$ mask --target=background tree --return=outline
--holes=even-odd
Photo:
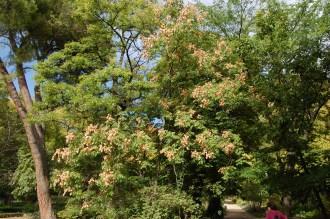
[[[284,195],[290,194],[298,199],[304,194],[308,194],[303,198],[315,200],[325,218],[327,213],[322,200],[326,200],[317,191],[326,191],[328,187],[324,184],[329,176],[322,174],[327,165],[321,164],[319,170],[315,165],[316,160],[306,159],[314,150],[312,145],[314,141],[315,125],[316,118],[320,117],[320,111],[326,104],[329,98],[329,80],[328,59],[329,49],[327,43],[329,35],[328,20],[329,7],[328,3],[321,1],[300,1],[295,4],[288,5],[277,1],[264,1],[259,4],[255,1],[218,1],[215,8],[205,8],[209,13],[209,22],[210,30],[229,39],[246,66],[247,78],[247,83],[253,87],[254,93],[258,95],[260,106],[259,110],[261,122],[265,128],[258,133],[257,139],[261,140],[259,147],[254,147],[262,152],[258,157],[264,166],[273,167],[267,170],[270,174],[269,181],[263,182],[269,184],[270,192],[278,192]],[[316,176],[323,176],[317,180]],[[301,181],[301,185],[296,184]]]
[[[265,115],[269,122],[272,133],[269,137],[274,143],[274,147],[278,151],[284,149],[289,155],[284,159],[279,157],[279,171],[289,179],[285,180],[290,183],[290,179],[303,178],[314,177],[310,169],[312,161],[307,162],[305,157],[310,151],[310,145],[313,141],[313,127],[321,108],[326,104],[329,99],[329,77],[327,68],[329,48],[324,42],[327,38],[329,30],[326,26],[329,22],[327,18],[319,15],[322,13],[327,13],[323,4],[319,2],[311,3],[304,2],[290,7],[276,3],[270,3],[265,10],[261,10],[257,16],[257,38],[261,44],[261,54],[264,58],[262,59],[264,75],[265,80],[260,83],[262,86],[262,95],[264,95],[271,106],[269,114]],[[306,184],[298,186],[295,182],[295,187],[298,188],[298,193],[309,191],[314,194],[320,209],[325,218],[327,217],[327,212],[320,196],[320,191],[321,187],[316,182],[311,184],[306,188]],[[279,43],[280,47],[272,47],[274,43]],[[270,18],[273,24],[268,23]],[[305,180],[297,180],[302,183]],[[296,10],[296,14],[291,12]],[[294,189],[291,187],[293,193]]]

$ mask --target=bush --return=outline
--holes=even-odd
[[[311,210],[307,211],[300,211],[297,215],[296,213],[296,217],[303,219],[315,219],[319,218],[319,211],[315,210]]]
[[[190,196],[181,191],[171,188],[164,186],[151,186],[143,189],[140,194],[141,198],[141,202],[137,208],[138,213],[132,218],[141,219],[159,219],[174,218],[172,219],[181,218],[187,218],[196,219],[201,217],[200,206],[194,202]]]

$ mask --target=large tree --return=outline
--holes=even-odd
[[[33,158],[36,176],[37,193],[41,218],[55,218],[50,197],[48,181],[48,173],[47,154],[44,145],[44,127],[40,124],[30,122],[29,117],[33,107],[33,96],[37,102],[41,99],[38,87],[37,85],[34,90],[36,92],[32,95],[33,88],[29,89],[26,78],[26,73],[25,64],[30,61],[43,59],[55,50],[63,47],[65,42],[72,39],[77,35],[71,33],[77,33],[81,34],[81,29],[77,32],[73,24],[69,28],[70,21],[65,14],[67,12],[66,7],[70,7],[70,4],[65,4],[61,1],[43,1],[17,0],[13,1],[3,0],[0,3],[2,9],[0,13],[0,30],[1,38],[10,49],[9,64],[0,59],[0,75],[7,88],[8,93],[16,109],[23,124],[30,149]],[[12,76],[8,70],[8,65],[13,65],[15,69],[15,75],[18,81],[18,88],[14,85]],[[61,23],[62,19],[66,19],[66,21]]]
[[[245,74],[243,65],[238,57],[221,37],[202,30],[204,14],[194,6],[190,5],[185,7],[181,1],[171,1],[164,5],[148,3],[139,0],[133,4],[125,1],[115,2],[99,1],[87,4],[82,2],[78,11],[82,12],[91,23],[87,36],[79,41],[67,44],[64,49],[54,54],[38,66],[38,77],[43,93],[44,102],[40,104],[39,119],[61,122],[68,131],[67,138],[67,146],[56,151],[54,158],[62,163],[54,177],[56,184],[70,197],[65,211],[61,212],[62,217],[92,216],[96,215],[115,218],[125,218],[129,217],[146,218],[198,217],[202,215],[218,219],[222,215],[221,202],[226,181],[224,176],[228,169],[235,168],[236,161],[243,153],[242,149],[251,138],[247,137],[255,132],[253,119],[257,116],[247,99],[250,93],[245,84]],[[152,60],[151,64],[141,66],[141,61]],[[245,136],[242,141],[240,134]],[[251,129],[244,129],[250,125]]]
[[[12,199],[12,195],[10,194],[13,190],[11,183],[15,170],[18,166],[19,162],[17,154],[20,149],[26,147],[26,142],[24,136],[24,131],[21,123],[16,112],[12,102],[8,98],[7,92],[5,92],[5,88],[3,83],[1,81],[0,86],[0,149],[0,158],[1,162],[0,167],[0,178],[2,179],[0,185],[0,194],[2,200],[6,203]]]
[[[258,88],[269,105],[265,115],[269,123],[269,129],[273,131],[268,136],[274,144],[274,149],[278,151],[285,150],[288,154],[285,159],[278,158],[281,174],[286,175],[290,183],[293,178],[296,190],[291,187],[293,193],[310,191],[314,195],[317,204],[326,219],[327,211],[320,196],[324,184],[313,180],[308,184],[297,185],[297,178],[313,178],[318,173],[313,160],[307,160],[312,149],[311,144],[314,140],[314,124],[320,113],[320,109],[325,106],[330,97],[329,76],[329,47],[328,43],[329,37],[329,19],[327,5],[317,1],[312,3],[304,1],[299,4],[288,6],[275,2],[271,2],[256,15],[257,29],[256,39],[260,44],[260,62],[262,71],[259,77]],[[323,179],[317,179],[324,182],[328,176],[323,175]]]
[[[257,1],[217,1],[216,7],[208,9],[210,30],[229,39],[244,62],[248,73],[248,83],[255,88],[254,92],[259,95],[261,105],[265,106],[259,111],[262,121],[267,128],[259,132],[264,136],[257,155],[264,166],[272,167],[268,171],[269,181],[263,183],[270,183],[270,191],[284,194],[290,194],[297,199],[304,198],[314,199],[326,219],[327,211],[321,197],[328,189],[325,182],[329,176],[325,173],[329,166],[319,160],[326,160],[322,154],[328,153],[326,148],[315,150],[316,122],[329,99],[329,4],[323,1],[300,1],[289,5],[279,1],[263,1],[256,5]],[[285,175],[284,180],[279,180],[280,175]]]

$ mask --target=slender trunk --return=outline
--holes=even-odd
[[[28,87],[24,73],[24,70],[22,62],[16,61],[16,69],[18,81],[19,86],[21,95],[22,95],[23,101],[27,111],[30,112],[32,109],[32,98],[28,89]]]
[[[49,190],[48,171],[47,166],[46,152],[43,146],[43,139],[40,138],[37,132],[36,126],[30,123],[27,118],[28,106],[25,106],[21,101],[14,85],[12,81],[7,78],[9,74],[1,59],[0,60],[0,75],[4,81],[7,87],[8,92],[10,97],[13,101],[16,109],[23,123],[26,134],[34,163],[35,169],[37,189],[37,193],[40,215],[40,219],[56,219],[53,209]]]
[[[45,129],[44,125],[38,124],[34,125],[36,126],[36,130],[39,136],[39,139],[42,145],[44,145],[44,141]],[[34,89],[35,95],[35,101],[37,102],[41,102],[42,100],[40,89],[40,86],[38,85],[36,85]]]

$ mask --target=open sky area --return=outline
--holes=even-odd
[[[33,68],[34,62],[33,62],[26,64],[26,66],[25,66],[27,74],[26,74],[29,87],[29,89],[32,89],[34,86],[35,85],[34,80],[34,72]],[[1,42],[0,47],[0,55],[1,59],[2,59],[8,63],[9,59],[8,58],[9,54],[9,50],[7,45],[0,41]],[[205,4],[210,5],[212,4],[214,0],[200,0]],[[193,3],[197,1],[195,0],[185,0],[188,4],[188,2]],[[292,3],[297,0],[284,0],[289,3]],[[12,71],[16,70],[12,67],[7,68],[11,71]],[[33,93],[35,92],[30,92]]]

